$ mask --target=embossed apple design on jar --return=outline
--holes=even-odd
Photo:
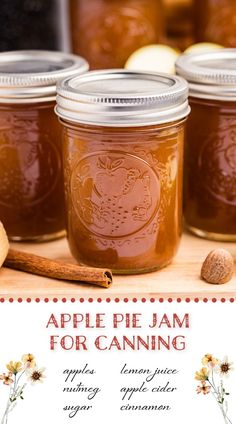
[[[106,236],[119,237],[134,233],[142,228],[151,218],[158,206],[160,194],[160,185],[158,177],[144,160],[130,154],[122,155],[118,153],[110,152],[109,156],[94,154],[82,160],[76,168],[73,174],[72,181],[73,190],[75,194],[74,201],[78,215],[89,228],[95,233]],[[78,202],[77,190],[79,190],[80,196],[80,201]],[[84,177],[75,178],[79,175]],[[82,173],[84,168],[85,174]]]
[[[44,142],[41,144],[27,141],[15,142],[14,145],[5,143],[0,146],[0,179],[2,183],[0,187],[0,203],[10,208],[14,205],[16,209],[21,208],[22,200],[27,208],[37,204],[39,204],[52,193],[57,183],[60,167],[61,166],[59,153],[49,140],[44,135]],[[45,168],[45,158],[47,163],[47,168]],[[47,172],[51,169],[52,172]]]
[[[236,136],[235,129],[228,127],[229,128],[220,131],[220,139],[214,132],[206,142],[201,154],[199,162],[200,169],[204,176],[206,188],[211,192],[212,196],[222,201],[222,202],[234,205],[236,204]]]

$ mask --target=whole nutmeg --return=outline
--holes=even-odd
[[[222,284],[226,283],[231,280],[233,275],[234,263],[232,255],[228,251],[224,249],[215,249],[208,254],[204,262],[201,269],[201,278],[205,280],[206,282],[214,284]]]

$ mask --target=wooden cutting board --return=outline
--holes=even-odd
[[[0,271],[0,297],[28,298],[45,297],[51,298],[54,297],[60,298],[64,297],[87,298],[91,297],[112,298],[119,297],[123,298],[127,296],[140,298],[145,297],[186,297],[195,298],[214,297],[219,298],[236,296],[236,277],[233,278],[231,282],[223,285],[212,285],[200,280],[199,275],[202,262],[210,250],[219,247],[223,247],[229,250],[236,260],[236,243],[220,243],[203,240],[188,234],[184,234],[178,254],[173,263],[166,268],[157,272],[147,274],[127,276],[114,276],[114,284],[108,289],[97,288],[91,285],[84,285],[53,280],[3,268]],[[66,239],[62,239],[54,242],[39,244],[13,244],[13,248],[19,249],[52,258],[73,262],[68,248]]]

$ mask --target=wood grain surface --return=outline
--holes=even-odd
[[[84,297],[85,299],[92,296],[104,298],[108,297],[112,298],[130,296],[139,298],[152,296],[159,297],[188,297],[193,298],[214,297],[219,298],[236,296],[236,276],[228,283],[220,286],[208,284],[200,280],[199,275],[202,262],[210,250],[219,247],[223,247],[230,251],[236,260],[236,243],[219,243],[200,239],[189,234],[184,234],[178,254],[172,264],[166,268],[156,272],[147,274],[127,276],[114,276],[114,282],[110,289],[104,289],[92,286],[54,280],[4,268],[0,269],[0,296],[5,297],[20,297],[24,298],[29,297],[56,297],[60,298],[65,297]],[[39,244],[12,244],[13,248],[45,256],[52,259],[63,260],[74,263],[68,248],[66,239],[62,239],[54,242]]]

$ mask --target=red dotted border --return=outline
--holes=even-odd
[[[136,303],[139,301],[143,303],[149,302],[152,303],[161,303],[166,302],[171,303],[176,301],[178,303],[184,302],[188,303],[192,302],[196,303],[203,302],[205,303],[210,302],[215,303],[219,302],[224,303],[227,301],[231,303],[236,302],[236,298],[230,297],[232,298],[222,298],[218,299],[214,297],[215,298],[194,298],[192,299],[188,297],[184,298],[153,298],[155,297],[148,298],[142,297],[144,298],[139,299],[135,297],[133,298],[126,298],[128,297],[121,298],[115,297],[117,298],[112,299],[108,297],[103,299],[101,298],[73,298],[75,297],[69,298],[64,297],[60,298],[55,297],[50,299],[48,298],[28,298],[24,299],[19,297],[20,298],[11,298],[13,297],[8,298],[0,297],[0,303],[8,302],[11,303],[16,302],[21,303],[25,302],[29,303],[34,302],[38,303],[43,302],[47,303],[51,302],[56,303],[61,301],[63,303],[69,302],[73,303],[78,302],[82,303],[86,301],[90,303],[94,303],[95,302],[99,303],[103,302],[108,303],[112,302],[118,303],[122,302],[126,303],[131,302]]]

